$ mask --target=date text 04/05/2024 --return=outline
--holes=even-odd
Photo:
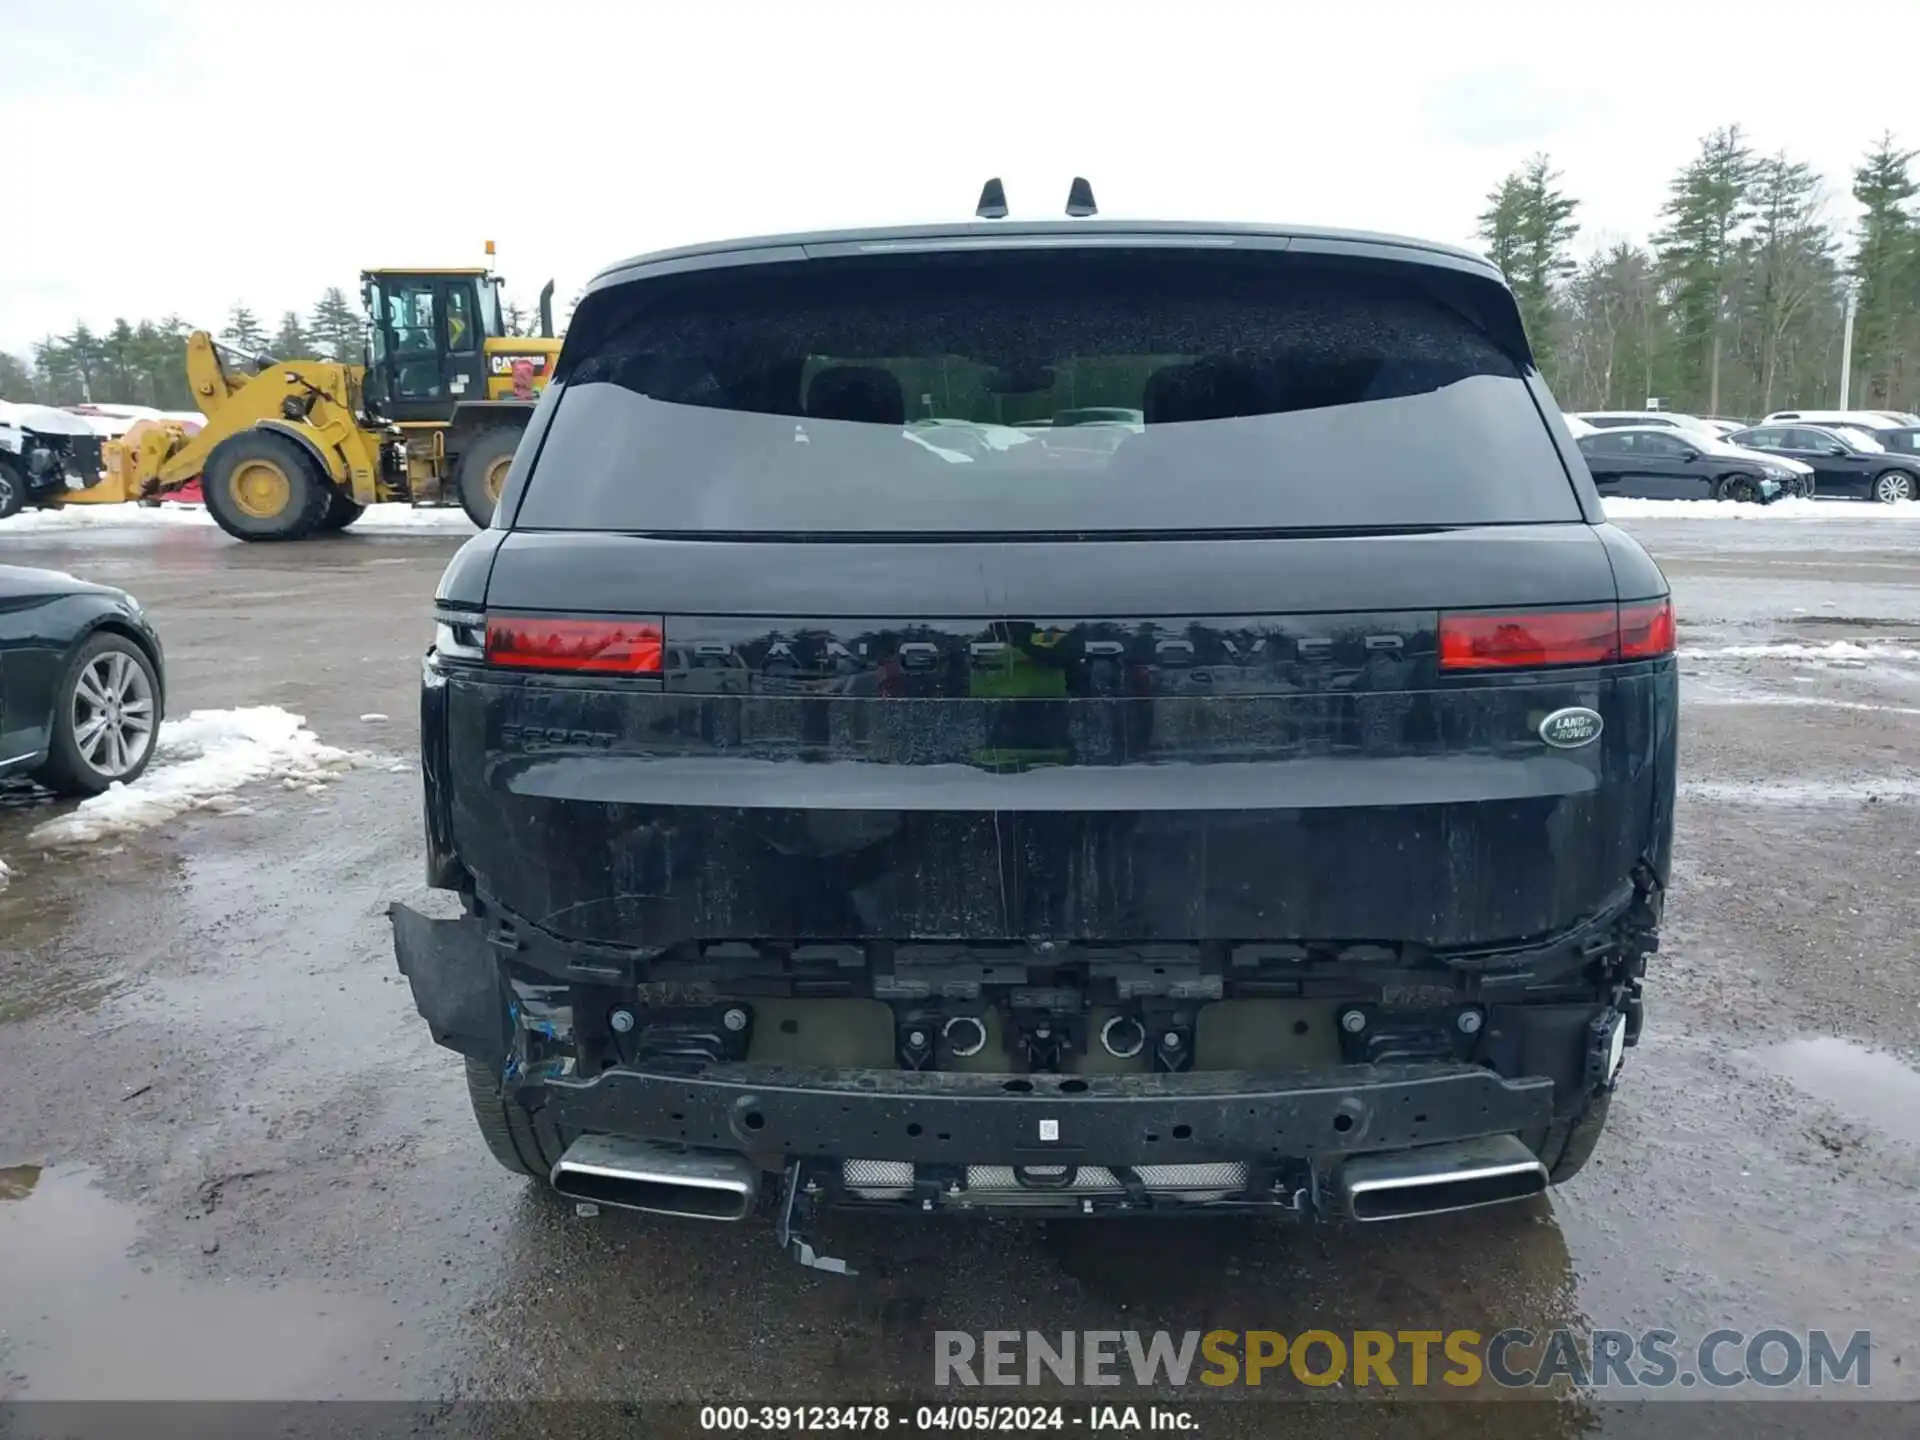
[[[701,1407],[701,1429],[724,1434],[758,1434],[901,1431],[911,1433],[947,1434],[1077,1430],[1095,1433],[1196,1432],[1200,1426],[1192,1412],[1176,1407],[1113,1405],[1070,1407],[1055,1405],[924,1405],[914,1407],[879,1405],[732,1406],[722,1405]]]

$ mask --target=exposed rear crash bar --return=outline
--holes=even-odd
[[[1367,1222],[1445,1213],[1518,1200],[1545,1193],[1549,1174],[1537,1156],[1512,1135],[1502,1135],[1413,1149],[1392,1154],[1360,1156],[1343,1162],[1335,1175],[1335,1189],[1341,1211],[1355,1220]]]
[[[1276,1157],[1335,1156],[1490,1135],[1516,1135],[1541,1145],[1552,1118],[1553,1082],[1545,1076],[1508,1079],[1475,1065],[1346,1066],[1277,1076],[1232,1072],[1088,1076],[805,1069],[728,1063],[687,1076],[614,1067],[595,1077],[548,1077],[524,1081],[518,1098],[531,1107],[550,1106],[562,1128],[751,1154],[769,1163],[784,1156],[1035,1166],[1075,1163],[1130,1166]]]
[[[569,1198],[649,1213],[728,1221],[744,1219],[753,1209],[759,1186],[759,1171],[737,1155],[694,1152],[601,1135],[587,1135],[576,1139],[554,1166],[550,1178],[555,1191]]]

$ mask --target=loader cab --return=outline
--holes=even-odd
[[[485,398],[487,391],[485,341],[503,334],[497,278],[481,268],[432,270],[383,270],[362,272],[362,294],[368,320],[367,397],[383,418],[400,422],[447,421],[457,403]]]

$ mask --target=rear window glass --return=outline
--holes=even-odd
[[[1573,487],[1515,360],[1404,267],[1362,267],[1264,254],[1088,249],[857,258],[738,268],[635,283],[588,300],[562,365],[561,393],[515,522],[521,528],[697,533],[1078,533],[1437,525],[1579,520]]]

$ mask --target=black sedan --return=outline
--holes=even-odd
[[[151,759],[164,713],[164,660],[160,638],[135,599],[125,592],[54,571],[0,565],[0,778],[23,774],[60,794],[91,795],[140,776]]]
[[[1852,427],[1773,424],[1754,427],[1728,436],[1730,443],[1810,465],[1815,469],[1818,492],[1825,496],[1854,496],[1889,503],[1920,498],[1920,455],[1890,449],[1876,436]]]
[[[1725,499],[1766,503],[1788,493],[1802,493],[1806,472],[1790,464],[1696,432],[1651,426],[1604,429],[1577,439],[1601,495],[1669,499]]]

